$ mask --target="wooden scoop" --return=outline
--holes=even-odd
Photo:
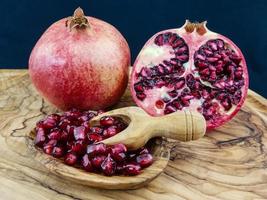
[[[139,148],[145,145],[150,138],[161,136],[181,141],[189,141],[198,139],[205,135],[206,127],[206,122],[204,118],[201,114],[197,112],[187,111],[178,111],[171,114],[160,117],[153,117],[149,115],[139,107],[125,107],[119,109],[113,110],[102,114],[93,118],[89,125],[93,125],[91,126],[99,125],[99,121],[101,117],[106,116],[114,116],[119,117],[129,124],[127,128],[123,131],[112,137],[102,141],[100,141],[106,144],[111,145],[118,143],[122,143],[126,145],[129,150],[134,150]]]

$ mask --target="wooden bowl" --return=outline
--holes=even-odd
[[[35,137],[35,131],[31,131],[28,135],[30,139],[29,138],[28,146],[35,156],[34,159],[44,165],[50,172],[59,176],[63,178],[79,184],[86,185],[92,187],[106,189],[134,189],[139,188],[145,185],[154,179],[163,172],[164,169],[167,165],[170,156],[170,152],[169,148],[165,144],[164,139],[160,138],[155,138],[150,140],[147,145],[151,148],[151,152],[153,156],[154,160],[153,164],[147,168],[144,169],[140,175],[134,176],[112,176],[110,177],[99,174],[87,172],[82,169],[77,168],[64,164],[63,159],[58,159],[44,153],[41,148],[36,148],[33,141]]]

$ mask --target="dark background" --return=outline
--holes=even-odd
[[[128,42],[132,53],[132,63],[145,42],[155,33],[161,30],[178,27],[182,26],[186,18],[192,21],[200,21],[207,20],[209,29],[222,34],[230,38],[241,48],[247,61],[250,77],[250,88],[267,98],[267,8],[267,1],[263,0],[244,1],[225,0],[221,1],[209,0],[204,1],[190,0],[103,0],[32,0],[0,0],[0,7],[1,20],[0,31],[0,68],[27,68],[28,58],[33,47],[43,32],[54,22],[64,17],[72,15],[75,8],[81,6],[87,15],[93,16],[109,22],[113,25],[124,35]]]

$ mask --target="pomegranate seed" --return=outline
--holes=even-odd
[[[88,115],[85,114],[81,116],[77,119],[81,122],[85,122],[89,120],[90,119]]]
[[[136,157],[136,161],[139,165],[140,163],[140,166],[144,168],[150,166],[152,164],[153,160],[153,158],[151,154],[142,154]]]
[[[45,140],[46,140],[45,131],[43,128],[37,128],[36,132],[36,136],[34,142],[34,144],[40,147],[44,144]]]
[[[43,148],[44,153],[49,154],[47,155],[51,155],[53,150],[53,147],[50,145],[45,145]]]
[[[52,115],[48,115],[48,118],[54,119],[56,122],[59,122],[61,117],[59,114],[50,114]]]
[[[44,153],[51,155],[54,147],[57,145],[57,141],[55,140],[51,140],[43,146]]]
[[[64,155],[64,151],[62,147],[56,147],[56,145],[53,149],[52,154],[53,156],[59,158],[63,156]]]
[[[94,157],[91,161],[92,164],[95,169],[100,169],[101,167],[101,165],[106,158],[107,157],[103,155],[99,155],[99,156]]]
[[[84,126],[78,126],[80,127],[75,127],[74,130],[74,136],[75,140],[84,140],[86,137],[87,130],[86,129]]]
[[[71,121],[68,119],[65,118],[61,120],[59,124],[59,128],[63,130],[67,130],[66,129],[70,124],[71,126]]]
[[[68,140],[69,136],[67,132],[66,131],[62,131],[61,134],[60,141],[65,142]]]
[[[71,166],[76,164],[77,160],[77,156],[75,154],[71,153],[67,153],[65,157],[64,161],[67,165],[71,165]]]
[[[138,99],[143,100],[147,97],[146,96],[144,93],[137,93],[136,95]]]
[[[86,149],[86,145],[87,145],[85,141],[81,140],[76,140],[78,141],[73,142],[71,148],[71,152],[75,153],[80,155],[85,153]]]
[[[102,134],[103,130],[101,127],[94,126],[96,127],[91,127],[90,130],[91,134],[92,133]]]
[[[124,164],[119,163],[118,165],[117,163],[116,169],[116,173],[120,175],[121,174],[123,174],[124,170]]]
[[[164,102],[161,100],[157,100],[159,101],[156,101],[155,105],[158,109],[162,109],[164,106]]]
[[[81,164],[83,168],[84,169],[89,172],[92,172],[93,171],[93,167],[91,161],[89,159],[88,155],[86,154],[82,157]]]
[[[92,157],[96,155],[105,155],[107,153],[107,149],[105,144],[101,143],[97,144],[92,144],[87,146],[87,152],[88,156]]]
[[[98,134],[94,133],[90,133],[92,134],[88,134],[88,138],[90,142],[91,141],[93,143],[98,142],[102,140],[103,140],[102,136]]]
[[[50,139],[56,140],[60,140],[61,138],[61,131],[58,129],[53,129],[48,136],[49,139],[52,140]]]
[[[143,86],[139,83],[140,84],[136,83],[138,84],[135,84],[134,88],[136,92],[143,92],[144,90]]]
[[[104,116],[106,117],[102,117],[100,120],[100,125],[105,126],[109,126],[114,125],[115,122],[115,118],[110,116]]]
[[[64,115],[65,116],[74,118],[78,118],[83,114],[81,112],[75,109],[73,109],[73,110],[65,112]]]
[[[124,174],[127,175],[131,176],[140,174],[141,172],[141,166],[139,164],[135,163],[129,163],[125,165],[124,168]]]
[[[57,122],[54,118],[50,118],[48,117],[42,121],[42,126],[47,129],[51,129],[55,127],[57,124]]]
[[[116,163],[110,156],[110,154],[108,154],[108,155],[102,163],[101,166],[102,170],[105,175],[110,176],[114,174],[116,170]]]
[[[104,130],[103,135],[105,138],[108,138],[113,136],[117,134],[119,131],[118,131],[116,126],[112,126],[108,127],[108,128]]]

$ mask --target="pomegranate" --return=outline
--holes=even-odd
[[[36,44],[30,56],[29,63],[29,72],[32,82],[43,97],[59,108],[64,110],[72,108],[78,108],[83,110],[90,109],[102,109],[110,106],[117,102],[124,92],[126,88],[128,80],[128,68],[130,64],[130,51],[126,41],[116,28],[109,24],[101,20],[91,17],[84,16],[83,9],[79,8],[75,10],[73,17],[61,19],[49,27]],[[48,121],[48,126],[53,126],[54,124]],[[84,121],[84,118],[79,119]]]
[[[117,134],[128,126],[120,117],[105,116],[100,119],[99,126],[94,126],[90,127],[89,125],[91,118],[103,112],[89,111],[80,111],[76,109],[72,109],[61,114],[52,114],[37,122],[35,130],[36,134],[34,142],[36,146],[42,149],[44,153],[63,160],[65,164],[81,168],[88,172],[102,173],[108,176],[115,175],[128,175],[130,176],[140,174],[142,169],[151,165],[153,161],[153,158],[148,149],[144,147],[134,151],[128,151],[126,146],[123,144],[117,144],[108,146],[103,143],[97,143],[102,140]]]
[[[240,109],[246,96],[248,88],[248,75],[246,63],[243,55],[239,48],[229,39],[217,33],[211,31],[206,28],[206,22],[200,23],[193,23],[186,21],[185,25],[178,29],[172,29],[161,31],[150,38],[139,54],[134,64],[131,80],[131,91],[133,98],[138,106],[142,107],[146,112],[153,116],[159,116],[171,113],[180,110],[196,110],[203,114],[207,122],[207,128],[210,129],[220,126],[232,118]]]

